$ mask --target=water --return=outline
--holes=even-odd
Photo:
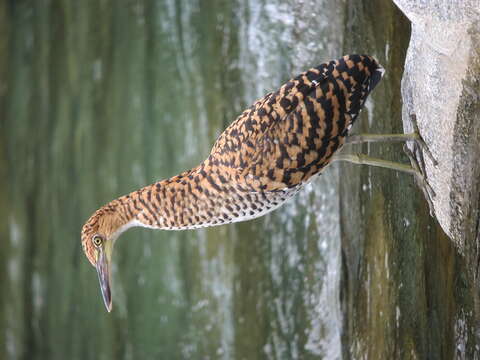
[[[0,49],[7,49],[8,58],[0,57],[0,131],[0,271],[0,359],[287,359],[390,358],[411,353],[422,359],[428,354],[451,355],[459,343],[467,354],[474,348],[469,301],[445,295],[459,287],[457,275],[463,269],[462,260],[429,216],[410,178],[400,174],[335,165],[280,210],[255,221],[195,231],[169,232],[134,229],[121,236],[114,253],[113,313],[104,311],[96,274],[81,252],[79,233],[83,223],[94,210],[115,197],[194,166],[206,157],[217,135],[250,103],[305,68],[350,52],[367,52],[377,56],[389,71],[366,110],[359,127],[370,125],[374,132],[400,130],[400,84],[402,64],[409,35],[408,21],[388,2],[312,1],[120,1],[82,2],[60,1],[0,2]],[[404,161],[397,147],[372,147],[373,154]],[[408,320],[415,311],[421,311],[419,323]],[[426,258],[432,248],[441,253],[435,259]],[[465,294],[472,290],[467,281]],[[415,275],[408,271],[415,264]]]

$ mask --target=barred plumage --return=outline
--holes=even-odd
[[[371,56],[350,55],[311,69],[288,81],[277,91],[266,95],[241,114],[218,138],[208,158],[197,167],[166,180],[160,181],[112,201],[96,211],[83,227],[82,234],[83,249],[92,264],[97,267],[98,249],[91,240],[97,235],[105,242],[113,243],[118,236],[130,226],[142,226],[169,230],[188,229],[223,224],[255,218],[275,209],[292,196],[307,182],[329,164],[334,153],[340,148],[368,95],[382,77],[383,69]]]

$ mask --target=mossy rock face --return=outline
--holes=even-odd
[[[429,159],[425,159],[428,180],[436,194],[433,200],[435,216],[445,232],[455,243],[459,251],[465,255],[478,236],[479,211],[480,147],[480,59],[480,12],[477,1],[462,1],[453,6],[447,7],[435,1],[418,3],[414,1],[397,0],[396,3],[412,22],[412,35],[405,65],[405,72],[402,84],[404,129],[411,131],[410,114],[416,114],[420,131],[439,164],[435,167]]]

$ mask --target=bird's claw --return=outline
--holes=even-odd
[[[413,127],[414,132],[417,136],[416,140],[415,141],[416,143],[421,149],[429,158],[434,166],[438,166],[438,162],[434,157],[429,148],[423,139],[421,135],[419,130],[417,121],[416,114],[411,114],[410,117],[411,123]],[[423,159],[422,157],[422,161],[423,163]]]
[[[426,176],[425,167],[422,152],[419,152],[422,164],[419,163],[413,153],[405,143],[403,149],[410,161],[412,167],[415,171],[414,177],[415,181],[420,188],[424,194],[424,196],[428,203],[429,207],[430,214],[433,218],[435,213],[432,199],[436,197],[436,193],[427,181]]]

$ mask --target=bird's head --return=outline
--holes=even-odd
[[[120,234],[119,229],[121,226],[115,213],[110,209],[104,207],[96,211],[83,226],[81,237],[83,250],[90,263],[96,268],[100,284],[102,295],[106,308],[110,312],[112,308],[112,301],[110,285],[111,261],[114,243]]]

